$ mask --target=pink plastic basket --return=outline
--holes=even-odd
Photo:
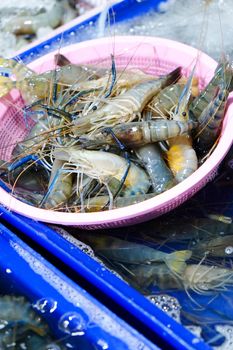
[[[233,136],[232,132],[233,128],[233,106],[229,97],[229,102],[223,125],[221,137],[216,148],[212,154],[198,170],[185,180],[171,189],[144,202],[126,207],[98,213],[65,213],[36,208],[21,202],[0,188],[0,202],[11,210],[31,218],[44,222],[76,226],[90,229],[125,226],[148,220],[163,214],[175,208],[191,197],[209,181],[214,178],[218,166],[232,144]],[[204,86],[212,77],[217,64],[212,58],[188,46],[174,41],[151,37],[125,37],[106,38],[88,41],[77,44],[61,49],[61,53],[65,54],[73,63],[89,63],[94,64],[98,63],[104,66],[111,63],[110,55],[114,53],[117,66],[122,67],[131,66],[140,68],[150,73],[160,75],[170,71],[178,66],[182,65],[184,74],[189,73],[197,60],[196,74],[200,77],[200,87]],[[1,151],[0,158],[8,160],[13,149],[4,147],[11,142],[15,145],[15,140],[23,139],[26,133],[25,121],[14,106],[22,106],[22,102],[17,92],[12,92],[10,98],[14,105],[4,102],[0,103],[0,147]],[[54,52],[33,62],[30,67],[38,72],[54,68]]]

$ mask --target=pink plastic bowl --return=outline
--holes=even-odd
[[[184,202],[192,196],[215,176],[217,168],[232,144],[233,136],[233,117],[233,104],[229,102],[223,125],[221,137],[216,148],[212,154],[198,170],[185,180],[171,189],[144,202],[126,207],[98,213],[66,213],[36,208],[21,202],[0,188],[0,202],[11,210],[40,221],[65,225],[72,225],[90,229],[125,226],[148,220],[170,211]],[[200,88],[208,83],[212,77],[217,64],[213,59],[191,47],[174,41],[151,37],[125,37],[106,38],[88,41],[66,47],[59,51],[65,55],[74,63],[98,63],[109,67],[111,63],[110,55],[114,52],[117,67],[138,67],[148,72],[161,75],[170,71],[178,66],[182,65],[184,74],[189,73],[197,60],[196,74],[200,79]],[[25,122],[13,105],[22,106],[22,101],[19,96],[15,91],[11,96],[11,103],[0,102],[0,153],[0,158],[8,160],[13,149],[4,147],[10,144],[14,145],[16,140],[22,139],[26,134]],[[38,72],[42,72],[54,68],[54,52],[33,62],[30,67]]]

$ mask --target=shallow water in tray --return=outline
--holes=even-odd
[[[63,229],[62,235],[85,252],[99,261],[102,260],[107,268],[121,276],[124,280],[142,293],[154,304],[197,335],[203,338],[205,342],[215,349],[222,350],[229,350],[233,341],[233,305],[232,301],[233,285],[233,273],[232,269],[233,259],[232,190],[231,192],[233,177],[231,171],[231,157],[230,153],[221,168],[216,179],[186,204],[167,215],[149,222],[135,226],[118,229],[91,231],[83,231],[69,228],[66,234]]]
[[[54,301],[51,305],[51,300],[45,298],[37,301],[35,304],[32,304],[23,296],[9,294],[0,294],[0,346],[1,350],[9,349],[11,350],[15,349],[34,350],[63,350],[67,348],[61,344],[61,341],[54,338],[49,330],[48,326],[43,319],[35,312],[38,310],[44,314],[50,314],[55,310]],[[7,287],[11,290],[11,285]]]

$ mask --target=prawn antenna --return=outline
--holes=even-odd
[[[57,98],[58,85],[57,82],[57,69],[55,69],[54,72],[54,80],[52,92],[52,98],[53,102],[56,102]]]
[[[124,174],[121,180],[118,188],[116,192],[114,193],[113,198],[114,199],[115,199],[121,190],[124,184],[128,174],[131,164],[131,162],[128,151],[126,150],[126,146],[119,140],[111,128],[107,127],[101,132],[108,135],[109,134],[110,134],[116,143],[119,148],[123,153],[123,155],[127,163],[127,166]],[[108,203],[107,204],[108,206]]]
[[[114,56],[115,55],[111,54],[112,66],[111,68],[112,78],[111,84],[109,90],[105,95],[104,98],[106,98],[110,96],[111,94],[116,81],[116,68]]]

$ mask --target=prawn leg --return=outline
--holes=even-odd
[[[40,204],[40,207],[45,207],[46,209],[50,209],[56,207],[61,204],[65,202],[66,203],[70,197],[72,193],[72,178],[73,180],[72,174],[75,170],[66,169],[62,168],[65,162],[55,159],[52,169],[49,183],[47,192]]]
[[[109,88],[109,90],[104,96],[104,98],[106,98],[110,96],[111,94],[116,81],[116,69],[114,57],[115,56],[111,55],[112,65],[111,71],[112,73],[112,79],[111,84]]]
[[[120,150],[124,152],[124,157],[127,162],[127,166],[125,170],[125,172],[120,182],[118,189],[114,194],[113,199],[115,199],[121,190],[123,186],[128,175],[130,169],[131,163],[128,152],[127,153],[126,148],[124,144],[118,139],[114,133],[111,128],[105,128],[103,132],[106,134],[111,134],[111,135],[120,149]]]

